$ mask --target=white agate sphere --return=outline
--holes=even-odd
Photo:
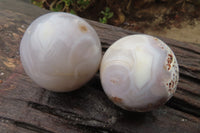
[[[101,52],[101,46],[99,38],[97,34],[93,28],[85,21],[81,18],[77,16],[71,14],[58,12],[54,12],[42,16],[33,21],[26,31],[21,41],[20,50],[20,55],[22,63],[26,73],[40,86],[49,90],[59,92],[64,92],[71,91],[77,89],[91,79],[98,69],[100,62],[102,53]]]
[[[138,35],[131,35],[123,38],[115,42],[106,52],[102,60],[100,71],[100,76],[102,85],[105,92],[110,99],[117,105],[127,110],[134,111],[142,112],[149,111],[163,104],[171,98],[176,89],[178,83],[179,75],[179,70],[176,58],[174,54],[170,48],[162,41],[154,37],[147,35],[140,34]]]

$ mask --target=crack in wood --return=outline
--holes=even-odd
[[[98,130],[98,132],[112,132],[121,133],[112,129],[110,124],[111,123],[109,123],[102,121],[96,119],[88,118],[85,116],[81,116],[78,114],[60,109],[50,107],[46,105],[42,105],[34,102],[29,101],[28,104],[28,106],[34,109],[41,111],[41,112],[50,114],[56,116],[60,118],[68,121],[68,124],[73,125],[73,126],[76,125],[80,127],[81,128],[85,129],[85,128],[90,130],[93,131],[93,130],[96,131]]]
[[[189,114],[191,114],[195,116],[200,117],[200,108],[199,108],[188,103],[185,102],[187,101],[184,101],[175,97],[171,98],[166,104],[168,106],[175,109],[179,110],[183,112],[185,112]]]
[[[195,77],[193,77],[190,75],[188,75],[184,73],[181,72],[179,73],[180,77],[184,77],[184,79],[186,79],[190,81],[195,83],[200,84],[200,80],[199,82],[200,79]]]
[[[46,130],[47,129],[40,128],[37,126],[27,123],[19,121],[17,121],[13,119],[0,116],[0,122],[6,123],[10,123],[16,126],[26,129],[37,132],[38,133],[54,133],[54,132]]]

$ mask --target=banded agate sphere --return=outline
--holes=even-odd
[[[44,88],[52,91],[61,92],[65,92],[74,90],[79,88],[91,79],[98,69],[102,55],[101,50],[101,46],[99,38],[97,34],[93,28],[85,21],[81,18],[77,16],[71,14],[58,12],[49,13],[38,18],[29,26],[24,35],[21,41],[20,48],[20,55],[22,63],[26,73],[30,76],[30,78],[34,81],[40,86]]]
[[[114,43],[106,52],[102,60],[100,71],[100,76],[102,85],[105,92],[109,98],[111,100],[117,105],[126,110],[142,112],[149,111],[163,104],[171,98],[176,89],[178,83],[179,75],[179,70],[176,58],[174,54],[170,48],[162,41],[155,37],[147,35],[141,34],[136,35],[132,35],[122,38]]]

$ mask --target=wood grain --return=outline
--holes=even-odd
[[[185,43],[165,38],[160,38],[170,46],[175,53],[180,66],[180,82],[177,91],[172,99],[164,106],[151,112],[143,113],[138,113],[125,111],[117,107],[111,102],[108,99],[104,93],[101,86],[98,74],[87,84],[79,90],[68,93],[54,93],[43,89],[36,85],[24,72],[19,60],[19,44],[23,34],[27,27],[34,19],[42,14],[49,12],[31,5],[20,0],[2,0],[0,3],[0,72],[4,73],[0,78],[4,82],[0,84],[0,133],[8,133],[64,133],[68,132],[73,133],[89,133],[100,132],[105,133],[109,132],[124,133],[170,133],[174,132],[193,133],[200,133],[200,49],[200,45],[198,44]],[[99,23],[93,21],[87,20],[95,29],[100,37],[102,44],[103,52],[114,42],[118,39],[124,36],[137,33],[129,31],[116,27]]]

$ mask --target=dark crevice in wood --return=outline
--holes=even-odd
[[[187,96],[191,98],[192,97],[194,99],[200,99],[200,94],[197,94],[193,92],[186,90],[180,87],[179,89],[178,87],[178,91],[177,89],[176,93],[180,93],[181,91],[181,94]]]
[[[186,120],[192,122],[192,123],[196,123],[197,122],[193,119],[189,119],[191,118],[187,117],[187,115],[183,116],[185,115],[176,114],[176,116]],[[196,117],[195,116],[195,118],[196,118]]]
[[[108,130],[107,128],[106,130],[98,127],[92,126],[88,126],[87,124],[87,126],[80,124],[76,124],[76,126],[78,129],[87,130],[87,133],[121,133],[123,132],[114,131],[111,129]]]
[[[26,129],[37,132],[38,133],[55,133],[42,128],[40,128],[37,126],[27,123],[19,121],[16,121],[16,120],[4,117],[1,117],[0,115],[0,120],[3,121],[1,120],[6,121],[16,126]]]
[[[200,79],[199,79],[195,77],[191,77],[191,75],[187,75],[184,73],[180,73],[182,72],[179,73],[180,77],[184,77],[184,79],[186,79],[191,82],[194,83],[200,84]]]
[[[81,128],[86,129],[90,131],[98,131],[99,133],[104,132],[113,132],[120,133],[111,128],[109,123],[95,119],[88,118],[85,116],[81,116],[78,114],[60,109],[50,107],[46,105],[42,105],[34,102],[29,101],[28,106],[34,109],[41,111],[41,112],[50,114],[56,116],[60,118],[68,121],[68,125],[69,124],[73,126],[75,125],[80,127]]]
[[[191,114],[195,116],[200,117],[200,108],[197,107],[190,104],[185,101],[182,100],[175,97],[172,98],[165,104],[170,107],[181,111],[184,112]]]
[[[122,133],[122,132],[117,132],[117,131],[113,132],[112,129],[110,129],[111,131],[108,131],[108,130],[102,130],[102,129],[100,129],[98,127],[86,126],[85,125],[84,126],[80,124],[75,125],[80,129],[82,129],[82,130],[87,130],[88,131],[87,133]],[[88,130],[90,130],[88,131]],[[90,131],[90,132],[89,132]]]
[[[185,74],[188,74],[189,73],[191,78],[193,78],[199,80],[200,80],[200,72],[199,68],[194,68],[196,67],[192,68],[188,68],[182,65],[179,65],[180,70],[180,74],[181,72]],[[186,73],[186,72],[187,72],[188,73]]]
[[[189,71],[200,74],[200,67],[199,69],[197,65],[197,67],[193,67],[192,65],[192,67],[188,67],[187,65],[187,67],[184,65],[179,65],[180,68],[187,71],[187,72],[191,72]],[[200,59],[199,62],[200,64]]]

